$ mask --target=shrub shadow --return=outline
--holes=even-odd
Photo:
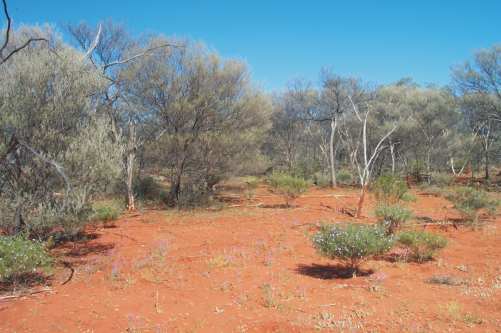
[[[67,249],[70,250],[63,254],[70,257],[80,257],[87,256],[93,254],[106,254],[116,246],[112,243],[103,243],[105,244],[98,243],[79,243],[81,244],[75,244],[75,246]]]
[[[264,205],[260,205],[259,208],[278,209],[284,209],[295,208],[299,207],[298,205],[288,204],[290,205],[282,204],[262,204]]]
[[[301,264],[296,267],[296,272],[300,274],[316,278],[325,280],[332,279],[348,279],[353,278],[355,272],[357,276],[369,276],[375,272],[371,269],[367,270],[361,269],[357,270],[354,272],[352,268],[340,264],[332,265],[321,265],[317,264],[305,265]]]
[[[52,276],[47,276],[39,272],[29,272],[31,273],[26,273],[6,281],[0,282],[0,293],[6,293],[14,291],[12,290],[28,289],[36,286],[45,285],[50,285],[52,281]]]

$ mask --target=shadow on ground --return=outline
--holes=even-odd
[[[348,279],[354,276],[354,271],[349,267],[340,264],[332,265],[318,265],[320,264],[302,265],[297,265],[296,272],[300,274],[316,278],[325,280],[330,279]],[[357,276],[367,276],[372,275],[374,271],[370,269],[366,270],[360,269],[355,272]]]

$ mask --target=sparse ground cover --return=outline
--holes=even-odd
[[[357,206],[358,190],[349,188],[331,190],[312,188],[295,200],[294,208],[282,209],[283,198],[261,184],[255,187],[252,201],[247,200],[243,192],[240,204],[231,203],[226,208],[215,210],[149,210],[123,216],[114,222],[114,228],[105,228],[98,224],[87,229],[85,240],[67,243],[52,250],[56,264],[46,286],[27,287],[13,292],[4,288],[0,301],[0,332],[309,332],[325,331],[354,332],[495,332],[501,330],[501,218],[493,216],[478,230],[445,222],[462,218],[447,199],[412,190],[417,200],[407,203],[414,215],[405,227],[438,234],[448,240],[447,247],[437,252],[433,259],[421,263],[406,259],[408,254],[398,246],[385,255],[362,262],[359,270],[367,273],[353,278],[342,261],[322,257],[314,249],[310,240],[322,224],[353,223],[378,223],[374,213],[358,220],[346,214],[346,208]],[[374,211],[377,206],[375,198],[368,196],[367,211]]]

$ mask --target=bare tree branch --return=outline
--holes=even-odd
[[[10,40],[10,35],[12,28],[12,22],[11,18],[9,14],[6,0],[2,0],[3,7],[4,11],[4,15],[6,16],[7,22],[7,26],[5,34],[5,39],[1,48],[0,49],[0,65],[4,64],[11,57],[15,54],[27,47],[33,42],[44,41],[48,43],[48,40],[45,38],[31,38],[29,39],[19,47],[15,48],[11,51],[5,56],[3,54],[7,48]]]
[[[11,19],[9,15],[7,5],[6,0],[2,0],[4,12],[5,17],[6,15],[7,22],[7,26],[5,34],[5,39],[3,44],[1,48],[0,49],[0,57],[4,58],[3,57],[3,52],[6,48],[9,42],[11,26]]]
[[[18,139],[14,133],[11,139],[7,150],[4,155],[0,157],[0,163],[4,162],[7,163],[13,163],[8,161],[11,154],[20,147],[24,148],[29,152],[39,158],[45,163],[52,165],[56,170],[58,174],[62,177],[65,183],[68,193],[70,192],[71,186],[68,178],[64,171],[64,169],[61,165],[45,156],[41,153],[36,150],[26,143]]]
[[[23,45],[11,51],[6,57],[2,57],[0,60],[0,65],[2,65],[4,63],[11,57],[15,54],[27,47],[33,42],[43,41],[48,43],[48,40],[44,38],[30,38],[30,39],[26,41]]]
[[[104,65],[103,68],[103,72],[110,67],[117,65],[125,64],[136,59],[144,56],[148,54],[149,53],[161,48],[172,47],[181,47],[180,45],[167,43],[168,44],[163,44],[159,46],[153,47],[146,50],[135,55],[125,59],[112,62]]]
[[[82,61],[86,59],[87,58],[91,59],[92,55],[92,54],[96,48],[100,40],[101,35],[102,31],[102,26],[103,25],[99,24],[98,29],[98,31],[93,42],[92,43],[89,48],[84,55],[82,59]]]

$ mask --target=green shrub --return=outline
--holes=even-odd
[[[138,180],[134,187],[134,192],[139,200],[148,201],[159,201],[162,196],[163,190],[161,186],[154,178],[150,176],[145,177]]]
[[[346,262],[353,271],[356,272],[361,262],[371,256],[382,254],[390,250],[393,244],[393,238],[386,235],[385,230],[377,226],[370,226],[364,225],[350,224],[344,227],[334,226],[323,226],[319,232],[313,238],[313,245],[321,255],[325,256],[332,259],[338,259]]]
[[[105,222],[109,222],[117,219],[121,214],[123,210],[123,205],[121,202],[114,200],[108,200],[104,201],[100,201],[93,204],[93,212],[92,219],[101,221]]]
[[[316,172],[313,176],[313,182],[316,186],[324,188],[332,186],[331,185],[331,179],[328,175],[321,172]]]
[[[478,222],[478,217],[480,210],[484,209],[491,214],[495,213],[496,209],[499,204],[499,202],[490,198],[488,193],[482,190],[478,190],[470,187],[459,187],[449,194],[447,198],[453,203],[455,208],[474,226],[476,226]]]
[[[384,175],[379,177],[378,177],[374,184],[372,189],[377,200],[380,204],[385,205],[390,205],[395,204],[402,200],[405,196],[408,190],[406,182],[399,177],[391,175]]]
[[[423,194],[432,196],[436,197],[440,197],[447,196],[449,192],[448,190],[436,185],[430,185],[426,183],[424,183],[419,185],[420,190],[424,193]]]
[[[119,215],[119,212],[113,208],[108,206],[103,206],[105,207],[100,207],[95,210],[95,215],[97,219],[105,222],[112,221],[117,219]]]
[[[398,242],[408,248],[411,252],[412,259],[413,259],[419,262],[423,262],[432,259],[437,251],[443,248],[447,245],[447,239],[439,235],[428,232],[416,231],[407,231],[399,234],[398,237]]]
[[[308,189],[308,182],[302,178],[296,177],[285,173],[281,173],[275,172],[268,179],[271,186],[275,191],[281,194],[285,198],[286,202],[286,206],[289,206],[291,201],[298,197]]]
[[[0,236],[0,282],[15,282],[22,279],[24,275],[37,272],[37,268],[41,268],[47,270],[51,267],[52,259],[41,242],[29,240],[22,236],[18,235],[19,236]]]
[[[407,192],[403,194],[401,198],[401,201],[408,202],[415,202],[417,200],[416,196],[409,192]]]
[[[353,177],[351,172],[349,170],[341,169],[343,170],[339,170],[336,175],[337,182],[341,185],[351,185],[353,181]]]
[[[431,185],[435,185],[441,187],[449,186],[453,184],[455,179],[456,178],[452,175],[445,173],[432,173],[431,176],[430,183]]]
[[[388,234],[393,234],[406,222],[411,218],[412,212],[408,209],[397,204],[393,205],[381,205],[377,207],[375,212],[376,216],[381,224]]]
[[[247,199],[250,200],[255,196],[255,192],[259,184],[259,178],[254,176],[246,176],[248,177],[243,177],[242,180],[244,182],[245,186],[244,192]]]
[[[421,182],[422,180],[422,176],[424,172],[425,168],[425,165],[423,161],[419,160],[414,160],[416,161],[413,161],[409,164],[408,171],[413,175],[417,182]]]

